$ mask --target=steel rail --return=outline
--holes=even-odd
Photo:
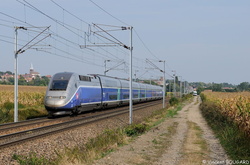
[[[11,129],[16,128],[27,126],[34,124],[38,124],[43,123],[48,121],[52,121],[50,120],[46,117],[42,117],[44,118],[38,118],[26,120],[17,122],[14,122],[3,124],[0,125],[0,132],[3,131]]]
[[[31,125],[35,125],[35,124],[37,125],[49,122],[54,122],[56,120],[71,120],[67,118],[69,117],[67,116],[64,117],[66,118],[62,118],[53,120],[46,118],[48,117],[43,117],[39,118],[26,120],[17,122],[8,123],[4,124],[0,124],[0,134],[2,131],[6,131],[12,129],[17,129],[23,127],[27,127]],[[120,110],[126,109],[126,107],[119,107]],[[95,111],[87,111],[90,112],[90,113]],[[110,109],[112,108],[108,108],[106,110]],[[138,103],[137,105],[139,105]],[[82,113],[81,115],[83,115]]]
[[[129,112],[127,108],[126,109],[109,112],[104,114],[100,114],[93,116],[83,117],[78,119],[65,122],[52,125],[33,129],[19,132],[6,135],[0,136],[0,143],[5,140],[8,139],[8,141],[6,142],[2,142],[2,144],[0,144],[0,149],[15,145],[31,140],[36,139],[47,136],[57,134],[55,133],[63,132],[63,131],[78,127],[91,123],[109,118],[124,114]],[[146,107],[148,107],[159,104],[159,100],[157,103],[157,101],[150,104],[145,105],[145,104],[140,105],[135,108],[134,111],[142,109]],[[47,131],[45,132],[41,132],[45,130]],[[62,126],[66,126],[62,128],[61,129]],[[28,138],[27,135],[29,135],[29,136]],[[30,136],[32,134],[34,135]]]

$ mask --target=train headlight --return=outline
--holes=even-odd
[[[46,99],[51,99],[53,97],[51,96],[47,96]]]
[[[66,99],[66,96],[60,96],[59,99]]]

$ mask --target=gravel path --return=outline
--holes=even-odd
[[[186,104],[180,112],[173,118],[168,118],[162,123],[146,133],[142,135],[129,144],[119,148],[114,152],[99,160],[94,163],[96,165],[132,165],[136,164],[151,165],[151,164],[158,165],[174,165],[191,164],[189,165],[198,164],[226,164],[226,160],[229,160],[223,149],[204,119],[201,114],[199,108],[200,100],[197,95],[191,102]]]

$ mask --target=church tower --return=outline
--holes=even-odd
[[[30,73],[31,74],[33,74],[34,70],[33,65],[31,62]]]

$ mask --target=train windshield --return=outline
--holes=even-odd
[[[64,90],[64,92],[67,88],[68,82],[68,80],[54,80],[52,83],[50,90]]]

